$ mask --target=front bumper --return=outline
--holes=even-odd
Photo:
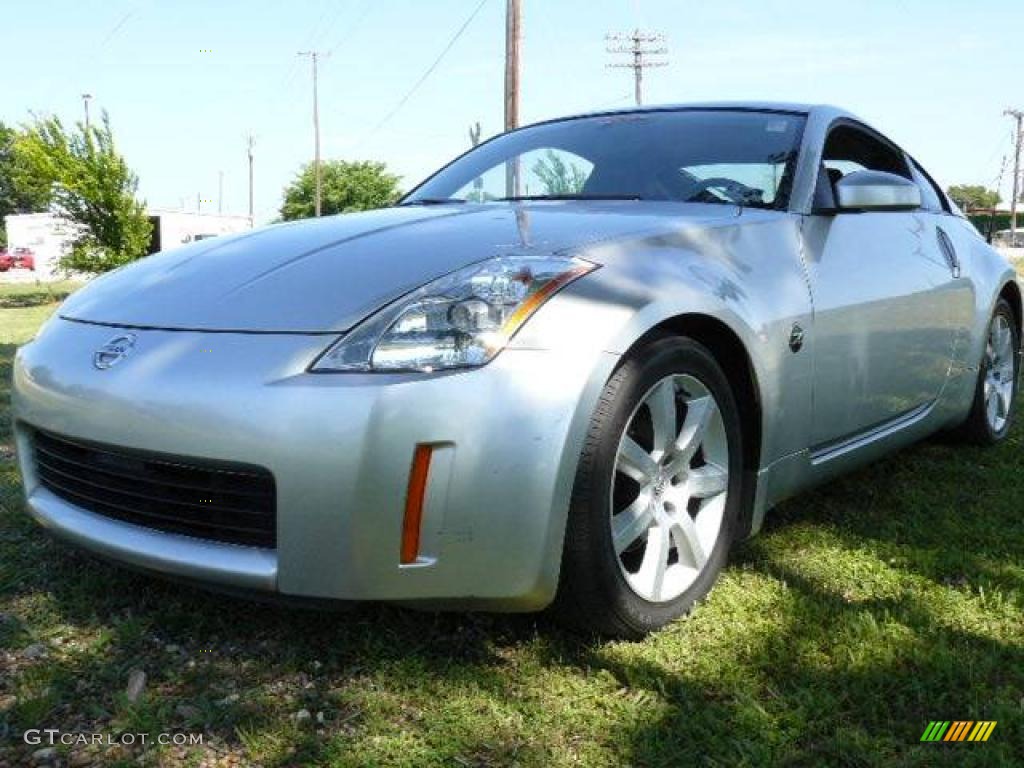
[[[510,610],[534,610],[549,602],[556,589],[566,511],[583,436],[599,390],[615,363],[614,355],[508,349],[484,369],[439,375],[309,374],[305,369],[332,339],[326,336],[174,332],[139,329],[133,356],[106,371],[94,368],[91,355],[121,329],[54,319],[36,341],[18,351],[14,367],[13,400],[15,432],[28,508],[40,523],[71,542],[136,567],[212,584],[312,598],[447,603]],[[97,515],[66,502],[40,485],[33,466],[33,429],[132,449],[266,467],[275,477],[277,492],[277,545],[274,550],[239,546],[157,531]],[[423,519],[419,560],[407,566],[398,562],[408,476],[416,444],[434,445]]]

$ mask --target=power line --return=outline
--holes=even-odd
[[[611,54],[628,54],[632,59],[625,62],[616,62],[605,65],[610,68],[628,68],[634,70],[635,102],[639,107],[643,102],[642,82],[644,69],[667,66],[667,62],[662,60],[652,60],[646,57],[666,55],[669,50],[662,45],[653,48],[650,44],[661,44],[665,42],[665,34],[646,32],[636,29],[631,33],[610,33],[606,35],[606,41],[619,44],[607,46],[606,51]]]
[[[102,48],[106,46],[137,11],[142,4],[141,2],[124,14],[98,45],[98,48]]]
[[[361,24],[369,14],[374,6],[373,0],[368,0],[363,6],[360,13],[355,17],[353,22],[348,26],[343,36],[328,50],[332,54],[350,41]]]
[[[324,4],[324,8],[310,30],[301,46],[303,50],[313,48],[314,43],[320,35],[321,27],[328,14],[328,7],[330,0]],[[287,90],[298,69],[297,64],[297,60],[293,59],[287,70],[279,88],[282,92]],[[340,10],[343,6],[339,4],[335,15],[328,29],[330,29],[337,20]]]
[[[303,47],[307,46],[311,47],[318,42],[323,28],[324,22],[327,17],[330,10],[331,0],[327,0],[305,43]],[[335,21],[343,6],[339,3],[335,9],[335,14],[334,19]]]
[[[390,112],[385,115],[363,138],[360,143],[364,143],[373,136],[399,112],[436,69],[445,57],[489,0],[481,0],[466,20],[459,28],[436,58],[423,74]]]

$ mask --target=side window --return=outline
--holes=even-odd
[[[944,195],[926,171],[915,161],[911,159],[911,168],[913,179],[921,190],[922,198],[922,208],[929,211],[940,212],[948,212],[949,208]]]
[[[831,130],[826,141],[821,162],[830,188],[826,194],[833,192],[836,183],[844,176],[856,171],[865,170],[888,172],[913,180],[912,175],[902,152],[868,132],[850,124],[840,124]]]

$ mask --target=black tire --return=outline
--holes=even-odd
[[[736,536],[743,489],[742,433],[739,412],[728,380],[710,352],[702,345],[687,338],[661,336],[628,355],[606,385],[591,423],[576,475],[566,530],[559,588],[551,611],[558,621],[586,634],[636,640],[684,615],[710,591],[728,557],[730,546]],[[729,446],[728,494],[720,536],[697,579],[680,596],[668,602],[650,602],[633,591],[622,574],[612,542],[610,522],[611,485],[619,441],[632,414],[651,387],[670,374],[687,374],[700,380],[717,400]]]
[[[988,328],[991,328],[1000,316],[1007,321],[1013,335],[1014,365],[1013,387],[1009,415],[1002,429],[996,430],[990,422],[987,414],[985,394],[985,383],[990,367],[988,355],[984,353],[979,368],[979,374],[973,403],[969,416],[956,433],[961,440],[975,445],[988,446],[995,445],[1005,440],[1013,426],[1020,378],[1020,360],[1019,351],[1021,347],[1020,330],[1012,308],[1005,299],[999,299]]]

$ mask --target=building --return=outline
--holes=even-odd
[[[75,225],[51,213],[9,215],[4,217],[9,249],[27,248],[34,253],[35,270],[15,269],[0,273],[0,282],[37,281],[47,282],[61,279],[65,276],[59,269],[60,258],[69,250],[75,231]],[[165,251],[200,240],[248,230],[252,224],[247,216],[195,213],[176,210],[152,209],[147,212],[154,229],[148,253]]]
[[[57,273],[56,266],[60,258],[66,251],[74,233],[74,226],[62,219],[50,213],[11,214],[4,218],[7,237],[7,247],[12,252],[19,248],[27,248],[33,252],[35,266],[34,271],[23,269],[12,269],[6,272],[0,272],[0,282],[54,281],[61,278]]]
[[[251,228],[250,219],[246,216],[186,212],[179,210],[151,209],[147,212],[154,227],[149,252],[165,251],[204,239],[245,231]]]

